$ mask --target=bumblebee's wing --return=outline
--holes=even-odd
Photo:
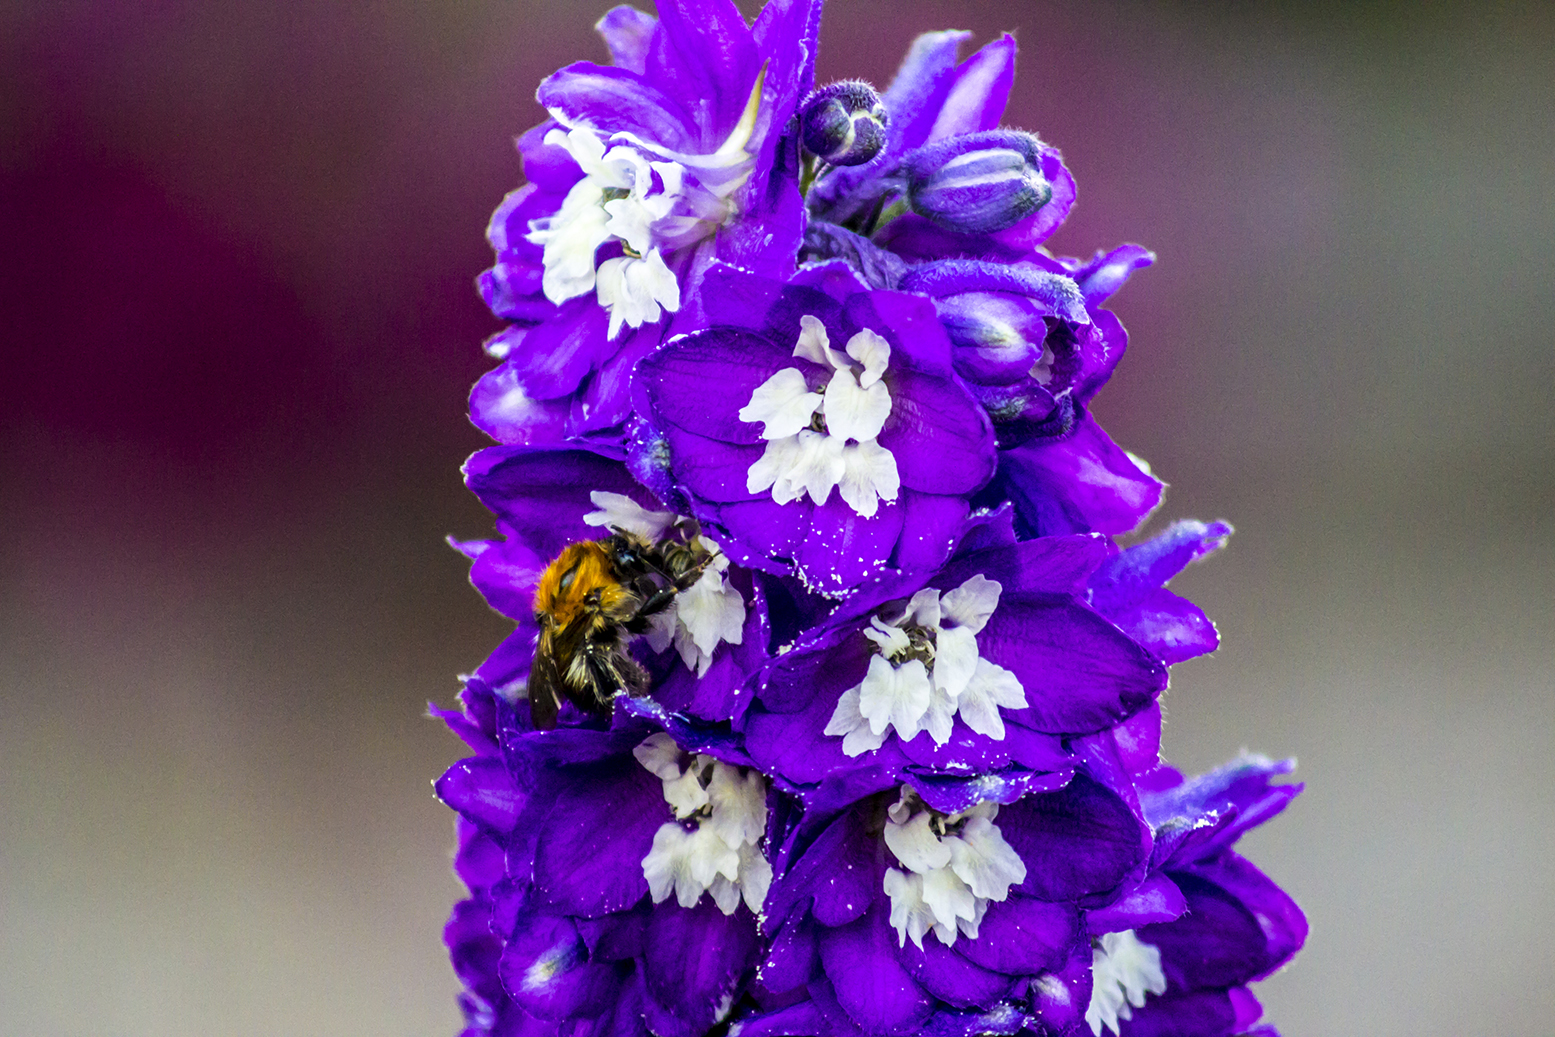
[[[556,671],[554,661],[548,653],[538,652],[535,657],[528,680],[528,691],[532,724],[536,730],[547,730],[555,728],[560,706],[560,681]]]

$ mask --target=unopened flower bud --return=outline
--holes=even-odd
[[[1040,170],[1040,142],[1033,135],[1017,131],[990,131],[949,138],[918,150],[905,164],[908,203],[913,211],[950,230],[966,233],[991,233],[1011,227],[1049,202],[1054,192]]]
[[[802,141],[805,149],[831,165],[844,166],[858,165],[870,161],[882,150],[886,141],[887,114],[880,97],[869,84],[859,81],[843,81],[826,86],[812,93],[802,106],[799,115]]]

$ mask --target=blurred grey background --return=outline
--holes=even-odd
[[[453,822],[427,786],[461,751],[423,712],[504,635],[440,537],[484,534],[489,518],[461,488],[457,464],[482,442],[460,413],[493,323],[473,293],[487,213],[519,177],[510,138],[540,119],[532,89],[555,66],[602,52],[590,29],[605,3],[213,0],[19,0],[0,10],[0,193],[4,362],[0,400],[0,1034],[33,1037],[232,1035],[452,1035],[459,1026],[439,929],[460,888],[448,872]],[[1555,925],[1555,419],[1555,19],[1544,5],[831,0],[820,72],[886,82],[912,35],[933,27],[1016,32],[1023,49],[1009,120],[1060,145],[1080,184],[1080,204],[1053,244],[1071,254],[1138,240],[1161,256],[1114,301],[1132,333],[1132,352],[1096,408],[1108,429],[1173,485],[1159,517],[1230,518],[1240,529],[1228,550],[1175,583],[1219,621],[1226,647],[1174,671],[1165,748],[1180,766],[1201,770],[1245,747],[1298,758],[1309,791],[1244,849],[1302,901],[1313,923],[1308,950],[1259,992],[1285,1035],[1531,1036],[1555,1033],[1551,943]]]

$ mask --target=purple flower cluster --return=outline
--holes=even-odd
[[[1225,543],[1229,526],[1183,521],[1122,547],[1160,502],[1163,484],[1099,428],[1087,407],[1124,353],[1127,334],[1103,303],[1154,256],[1134,244],[1074,260],[1043,248],[1076,196],[1059,152],[1030,133],[999,127],[1013,79],[1015,43],[1008,35],[961,59],[962,32],[921,35],[883,95],[856,80],[814,88],[821,0],[770,0],[750,26],[729,0],[660,0],[658,18],[620,6],[599,22],[612,64],[575,63],[544,80],[537,95],[550,117],[518,140],[528,182],[503,200],[487,231],[497,258],[479,288],[506,328],[486,345],[499,364],[474,387],[470,415],[498,443],[469,459],[467,484],[496,515],[497,538],[463,543],[477,588],[517,629],[465,682],[458,710],[434,710],[473,750],[435,784],[459,817],[456,871],[470,888],[444,933],[464,990],[465,1035],[828,1037],[1273,1034],[1248,986],[1290,961],[1307,935],[1301,910],[1233,847],[1242,832],[1279,812],[1301,787],[1273,781],[1292,767],[1252,755],[1190,780],[1160,760],[1161,698],[1171,664],[1215,650],[1217,631],[1200,609],[1165,588],[1172,575]],[[551,651],[535,592],[568,545],[610,539],[648,545],[676,536],[705,560],[619,637],[647,680],[594,711],[573,700],[539,726],[525,701],[536,651]]]

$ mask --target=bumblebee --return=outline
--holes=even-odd
[[[699,541],[694,523],[683,519],[675,534],[651,542],[615,527],[610,537],[568,545],[542,574],[534,598],[534,614],[539,630],[528,687],[532,721],[536,729],[554,729],[563,698],[585,711],[607,714],[616,693],[641,694],[648,690],[649,674],[625,652],[631,639],[647,630],[652,617],[670,607],[678,593],[694,584],[715,556]]]

